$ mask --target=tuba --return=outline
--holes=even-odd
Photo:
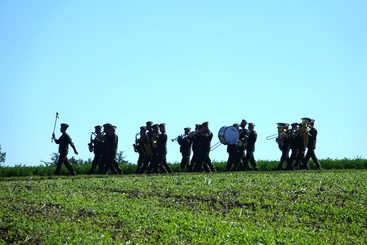
[[[309,135],[309,123],[313,120],[309,118],[301,118],[301,124],[300,131],[302,138],[304,146],[306,146],[308,145]]]

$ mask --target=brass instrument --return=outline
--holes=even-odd
[[[267,140],[275,139],[278,138],[278,139],[282,137],[283,136],[285,131],[287,131],[284,129],[288,128],[289,124],[285,123],[276,123],[278,129],[278,133],[271,135],[267,136],[266,139]]]
[[[216,143],[212,146],[211,145],[210,151],[212,151],[219,147],[222,143],[219,141]]]
[[[301,133],[304,145],[306,146],[308,145],[309,135],[310,135],[309,132],[309,122],[310,124],[313,120],[309,118],[301,118],[301,122],[302,126],[300,128],[300,133]]]
[[[138,152],[138,149],[140,145],[140,133],[137,133],[135,136],[135,143],[133,145],[134,151],[137,152]]]
[[[178,141],[178,140],[180,137],[183,138],[187,135],[178,135],[180,136],[175,137],[177,138],[171,139],[172,142],[177,141]]]
[[[95,132],[91,132],[90,139],[90,143],[88,143],[88,148],[90,152],[93,152],[94,150],[94,145],[96,141],[99,141],[101,144],[103,141],[103,137],[105,136],[105,132],[103,130],[100,135],[96,134]],[[93,135],[95,136],[93,140]]]
[[[278,133],[275,134],[271,135],[270,135],[266,137],[266,140],[269,140],[274,139],[278,137]]]

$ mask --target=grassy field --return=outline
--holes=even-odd
[[[190,173],[167,175],[137,175],[114,176],[40,177],[2,178],[0,182],[0,243],[15,243],[36,244],[40,243],[65,244],[125,243],[202,244],[367,244],[367,170],[334,170],[330,171],[264,172],[208,173],[194,174]]]
[[[52,176],[55,170],[55,165],[50,165],[28,166],[18,165],[16,166],[0,166],[0,177],[33,176]],[[367,169],[367,159],[362,159],[358,158],[352,159],[344,158],[346,159],[324,159],[320,160],[323,169],[329,170],[344,169]],[[268,161],[260,160],[256,163],[261,171],[269,171],[274,169],[278,165],[278,161]],[[77,173],[77,174],[84,175],[88,174],[91,167],[91,162],[85,162],[83,163],[74,163],[73,166]],[[136,164],[131,164],[123,161],[120,165],[123,170],[124,174],[131,174],[135,172],[136,168]],[[218,172],[222,172],[226,171],[226,162],[213,162]],[[174,172],[179,172],[179,163],[170,164],[170,166]],[[314,164],[311,160],[309,163],[311,169],[316,169]],[[62,171],[63,176],[68,174],[64,165]]]

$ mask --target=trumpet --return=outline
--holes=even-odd
[[[175,137],[177,138],[171,139],[172,142],[177,141],[179,140],[177,139],[181,137],[182,138],[186,135],[178,135],[180,136]]]

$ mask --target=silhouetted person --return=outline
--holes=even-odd
[[[291,154],[288,161],[287,168],[285,169],[289,170],[293,170],[295,169],[295,165],[294,164],[297,159],[299,150],[298,148],[300,148],[298,146],[301,136],[300,137],[299,124],[297,123],[292,123],[291,126],[291,130],[289,134],[289,144],[291,152]]]
[[[146,132],[146,127],[142,126],[140,129],[139,137],[136,141],[134,145],[135,152],[136,151],[139,155],[139,157],[137,162],[137,166],[136,173],[140,174],[144,173],[148,166],[150,162],[151,154],[151,149],[150,140]]]
[[[289,128],[289,124],[285,124],[284,126],[280,128],[281,132],[276,139],[276,141],[278,144],[278,146],[282,153],[279,164],[275,170],[281,170],[283,166],[284,163],[288,163],[289,159],[290,146],[289,131],[288,126]]]
[[[167,163],[166,157],[167,153],[167,139],[166,128],[165,123],[161,123],[160,125],[159,123],[159,129],[160,133],[158,139],[158,150],[159,164],[159,168],[161,172],[168,173],[172,173],[172,171],[170,167]]]
[[[307,152],[303,162],[304,168],[307,169],[308,167],[308,162],[311,157],[312,159],[315,164],[317,169],[321,170],[321,165],[317,157],[316,156],[315,152],[317,140],[317,131],[314,127],[314,120],[312,120],[309,124],[310,129],[308,133],[309,135],[307,148]]]
[[[57,138],[56,140],[54,132],[52,135],[52,139],[54,139],[55,143],[60,145],[59,146],[59,155],[60,153],[54,174],[56,175],[60,175],[62,164],[65,164],[65,166],[68,170],[71,175],[76,175],[76,173],[72,166],[69,162],[67,157],[69,145],[73,148],[75,154],[79,154],[78,153],[73,142],[72,141],[71,137],[66,133],[66,131],[69,126],[68,124],[64,123],[63,122],[60,126],[60,131],[62,134],[58,140]]]
[[[118,136],[115,133],[115,131],[116,127],[109,123],[103,125],[105,134],[103,141],[102,153],[102,157],[104,165],[104,174],[106,174],[109,168],[113,174],[123,174],[122,170],[120,169],[119,164],[117,160]]]
[[[98,125],[96,127],[95,125],[95,130],[94,135],[95,133],[95,138],[91,140],[90,144],[91,149],[94,153],[94,159],[93,159],[91,168],[89,172],[89,174],[94,174],[97,167],[98,166],[97,174],[102,174],[103,172],[104,166],[102,160],[102,149],[103,139],[102,130],[102,126]]]
[[[237,167],[236,160],[238,156],[239,145],[237,144],[230,144],[232,145],[227,145],[227,152],[229,156],[228,157],[226,169],[228,171],[230,171]],[[239,129],[240,125],[237,123],[236,123],[232,125],[238,129]]]
[[[255,130],[254,131],[255,125],[254,123],[249,123],[248,130],[249,130],[248,141],[246,147],[246,155],[243,163],[245,166],[245,168],[249,166],[248,163],[249,162],[250,162],[254,170],[259,170],[257,166],[256,161],[254,157],[255,145],[257,138],[257,134]]]
[[[247,128],[246,130],[247,122],[245,119],[243,119],[240,124],[240,134],[238,146],[237,156],[235,161],[235,165],[234,169],[238,171],[249,170],[249,166],[244,164],[246,153],[246,148],[248,141],[249,134],[249,130]]]
[[[177,140],[177,141],[180,146],[180,151],[182,155],[182,159],[180,165],[180,171],[185,171],[189,170],[190,166],[190,160],[192,144],[192,140],[189,136],[190,134],[191,128],[187,127],[185,128],[184,129],[184,136],[179,136]]]

